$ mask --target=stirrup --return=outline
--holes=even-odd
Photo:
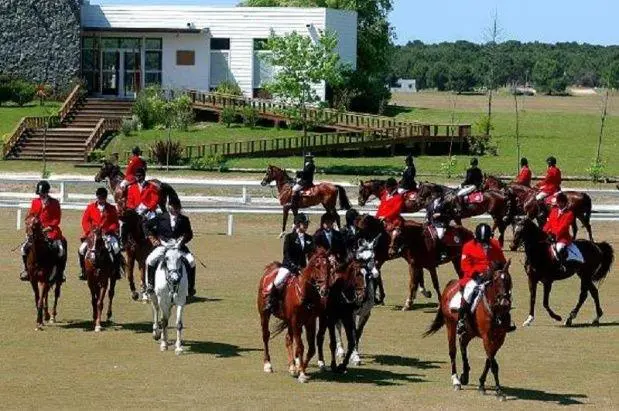
[[[25,282],[29,281],[29,275],[27,271],[25,270],[20,273],[20,280]]]
[[[87,279],[87,278],[84,272],[81,272],[78,276],[78,280],[82,281],[86,281]]]

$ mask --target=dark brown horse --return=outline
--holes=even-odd
[[[367,181],[359,180],[358,198],[358,206],[364,206],[371,197],[375,197],[379,200],[381,194],[385,188],[386,180],[379,180],[376,179]],[[414,213],[425,207],[422,203],[417,201],[417,191],[408,191],[404,197],[404,205],[402,209],[402,213]]]
[[[62,277],[58,272],[57,266],[59,262],[57,251],[53,249],[43,230],[42,224],[37,216],[31,215],[26,218],[25,223],[27,240],[30,245],[26,260],[26,268],[31,285],[34,293],[35,305],[37,311],[36,330],[42,330],[44,325],[44,321],[55,322],[57,314],[57,306],[61,291],[61,286],[63,281]],[[55,286],[55,295],[53,308],[51,317],[48,308],[48,294],[51,286]]]
[[[309,378],[306,373],[306,369],[316,350],[316,320],[324,308],[329,290],[331,265],[327,254],[320,249],[314,253],[305,269],[297,276],[291,276],[287,282],[283,294],[283,300],[278,310],[272,315],[281,320],[274,332],[273,337],[286,330],[286,346],[288,354],[289,373],[294,376],[298,376],[299,382],[307,382]],[[270,311],[265,311],[265,301],[268,294],[267,288],[273,281],[280,266],[280,263],[271,263],[265,267],[264,272],[259,283],[257,298],[257,306],[260,317],[264,350],[264,371],[268,373],[273,372],[270,358],[269,345],[271,334],[269,327],[269,321],[272,314]],[[303,326],[305,327],[308,346],[307,357],[303,358],[304,348],[302,337]]]
[[[577,273],[580,278],[580,290],[579,299],[576,306],[570,313],[565,325],[570,326],[590,292],[596,306],[596,316],[593,321],[595,325],[599,324],[599,320],[603,313],[599,300],[599,294],[596,284],[605,278],[609,272],[614,258],[614,251],[611,245],[605,242],[597,243],[585,240],[576,240],[575,243],[584,258],[584,264],[566,262],[566,270],[562,270],[551,254],[548,237],[531,219],[523,218],[516,223],[514,230],[514,237],[511,247],[513,251],[523,244],[526,256],[525,268],[528,279],[530,294],[530,306],[529,315],[523,325],[528,326],[533,322],[537,286],[538,282],[542,282],[544,291],[543,304],[549,315],[558,322],[563,319],[549,307],[549,298],[553,282],[566,279]]]
[[[534,218],[538,220],[538,224],[542,227],[549,213],[549,206],[544,203],[545,207],[541,210],[539,208],[539,203],[534,197],[540,192],[533,188],[514,183],[506,184],[496,177],[487,174],[484,184],[484,189],[488,188],[498,190],[503,190],[508,193],[513,193],[516,206],[515,210],[507,210],[511,221],[516,216],[526,216],[532,219]],[[574,191],[563,191],[566,195],[568,199],[568,207],[573,211],[576,218],[573,223],[572,227],[575,239],[578,231],[576,219],[580,220],[583,226],[587,231],[590,241],[593,241],[592,230],[590,222],[592,210],[592,201],[590,196],[585,193]]]
[[[342,186],[329,183],[320,183],[308,190],[303,192],[299,206],[299,208],[306,208],[322,204],[326,211],[335,217],[338,225],[341,226],[339,217],[336,206],[339,198],[340,209],[349,210],[351,206],[345,190]],[[267,168],[266,173],[261,183],[262,186],[266,186],[275,180],[278,193],[278,198],[280,203],[283,207],[283,215],[282,230],[280,238],[285,234],[288,215],[291,210],[295,216],[299,210],[292,207],[292,189],[294,182],[292,178],[284,170],[270,164]]]
[[[104,302],[107,292],[108,298],[107,322],[112,318],[112,304],[114,295],[117,276],[112,258],[105,244],[105,241],[100,228],[94,228],[90,233],[86,240],[87,246],[84,262],[86,275],[88,284],[91,294],[91,300],[93,312],[94,331],[98,332],[102,330],[101,319],[103,314]]]
[[[147,301],[145,274],[146,268],[146,259],[154,247],[145,235],[143,225],[143,219],[133,210],[125,210],[122,215],[119,215],[125,225],[124,229],[127,230],[127,238],[124,247],[126,255],[124,272],[126,273],[130,288],[132,300],[138,300],[141,294],[143,301]],[[140,293],[137,293],[134,276],[134,270],[137,262],[140,278]]]
[[[450,302],[459,291],[458,281],[453,280],[448,283],[442,294],[440,305],[435,319],[424,336],[435,334],[444,324],[446,326],[451,364],[451,379],[454,389],[460,390],[462,385],[467,385],[469,381],[470,366],[468,360],[467,348],[469,343],[473,338],[478,337],[482,339],[487,358],[484,369],[479,380],[479,391],[485,394],[485,383],[488,371],[491,370],[495,380],[497,397],[501,400],[505,399],[499,381],[499,366],[495,356],[504,343],[508,326],[510,325],[511,296],[512,284],[511,277],[508,271],[510,264],[509,260],[503,269],[489,274],[484,283],[484,290],[474,311],[472,323],[467,324],[467,330],[460,338],[460,347],[463,363],[463,374],[458,378],[456,362],[457,349],[456,344],[456,326],[458,319],[458,312],[450,307]]]

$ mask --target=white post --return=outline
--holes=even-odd
[[[65,189],[65,183],[66,182],[62,181],[60,183],[60,203],[62,203],[66,202],[68,198],[68,194]]]
[[[243,204],[247,204],[251,202],[251,197],[248,195],[247,188],[248,187],[244,186],[242,188],[242,202]]]
[[[19,230],[21,229],[22,213],[22,209],[18,206],[17,210],[17,214],[16,229]]]
[[[228,236],[232,236],[233,234],[233,226],[234,222],[233,221],[233,214],[229,214],[228,216],[227,225],[227,234]]]

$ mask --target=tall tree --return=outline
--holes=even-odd
[[[546,57],[538,60],[534,66],[532,76],[535,87],[544,93],[550,94],[563,92],[567,86],[567,80],[564,73],[564,70],[556,59]]]

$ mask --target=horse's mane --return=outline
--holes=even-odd
[[[282,173],[284,177],[288,182],[292,182],[293,180],[292,176],[291,178],[290,176],[285,168],[281,168],[277,166],[273,165],[270,165],[270,167],[276,170],[278,170]]]
[[[490,179],[497,182],[499,188],[504,188],[508,185],[499,178],[493,175],[489,174],[485,176],[485,179],[488,180]]]

